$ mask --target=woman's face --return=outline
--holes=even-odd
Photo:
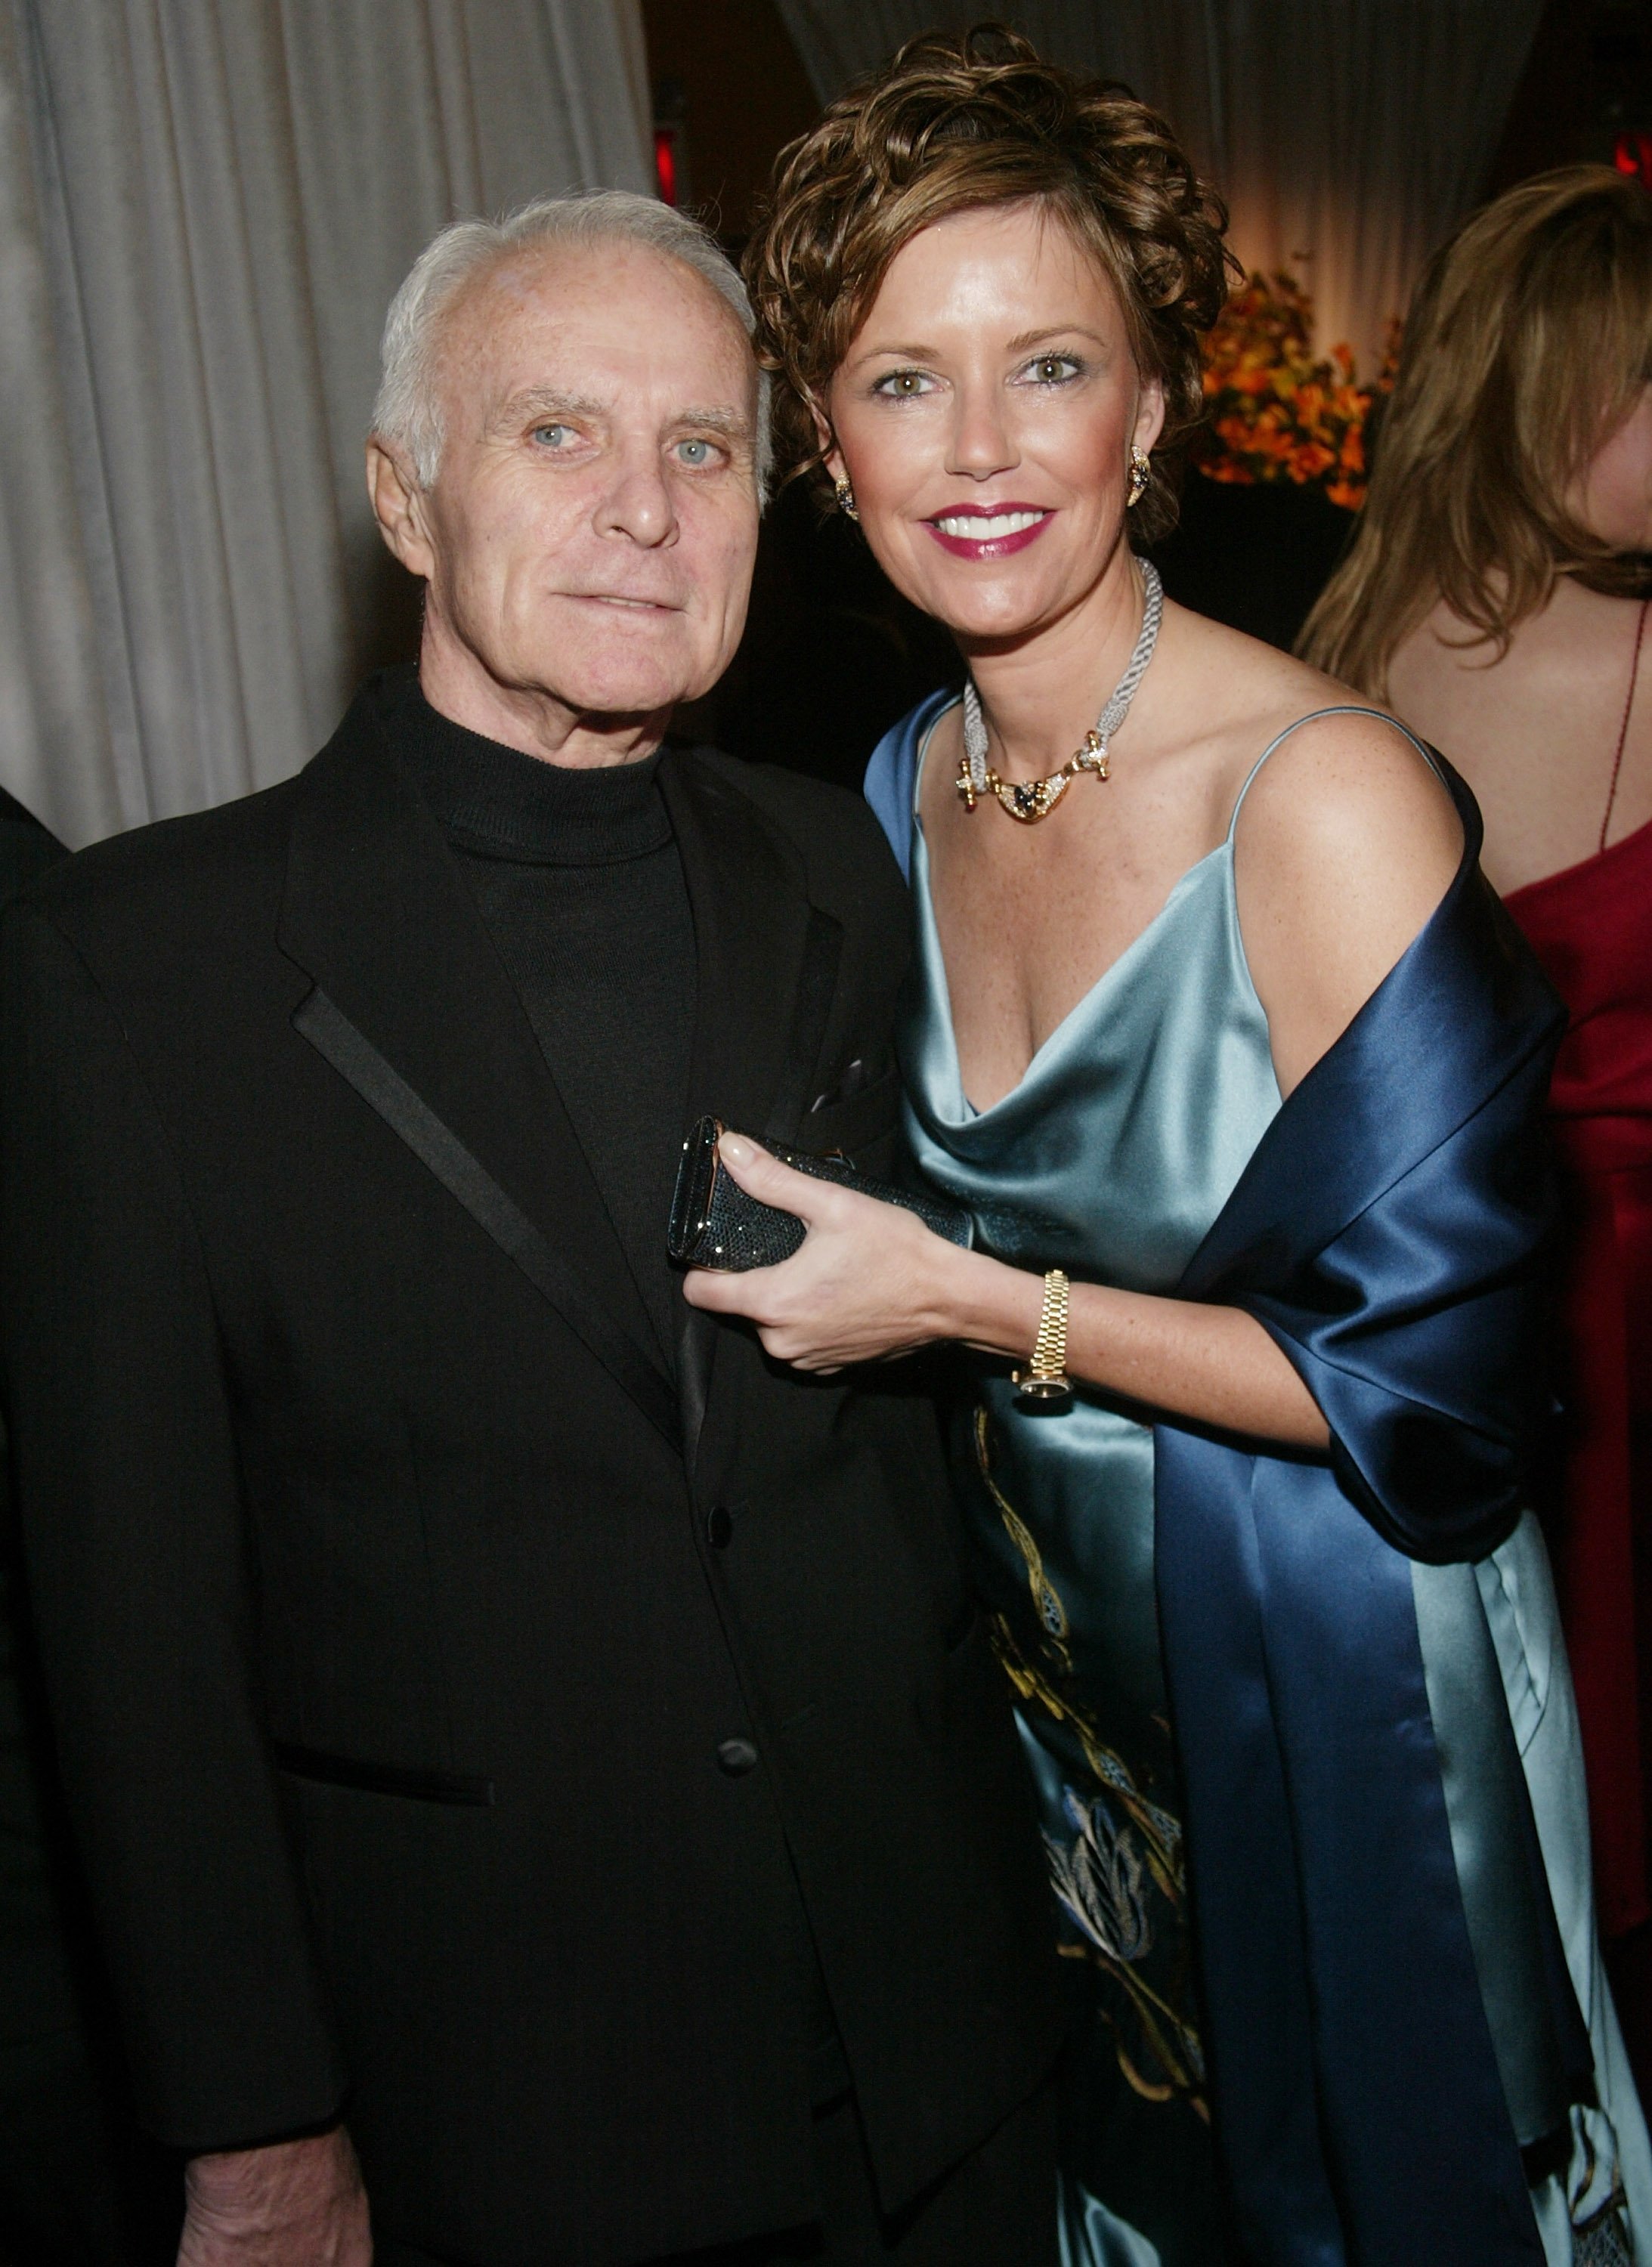
[[[1568,502],[1575,515],[1596,539],[1619,553],[1652,552],[1652,383],[1643,387],[1634,407],[1597,451],[1576,483]]]
[[[862,525],[878,562],[905,595],[967,642],[1024,638],[1083,605],[1117,554],[1128,490],[1132,445],[1150,449],[1164,420],[1162,385],[1138,374],[1118,296],[1109,278],[1061,224],[1030,203],[966,210],[929,225],[899,252],[828,392],[826,407],[835,440],[827,469],[850,481]]]

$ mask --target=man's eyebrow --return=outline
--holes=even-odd
[[[525,389],[505,400],[491,422],[495,430],[518,430],[524,423],[565,416],[600,421],[611,415],[612,404],[554,387],[541,386]],[[727,405],[689,406],[675,412],[669,422],[673,429],[694,427],[751,444],[754,436],[754,421],[750,414]]]
[[[595,419],[608,415],[609,405],[591,398],[548,386],[537,386],[513,394],[503,403],[491,422],[497,428],[511,428],[527,419],[568,415]]]
[[[753,431],[753,421],[750,414],[725,406],[688,407],[676,413],[671,421],[673,425],[701,427],[731,438],[750,438]]]

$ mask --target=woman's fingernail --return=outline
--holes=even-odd
[[[720,1138],[718,1145],[720,1154],[727,1160],[735,1163],[750,1163],[753,1153],[750,1145],[743,1137],[737,1134],[725,1133]]]

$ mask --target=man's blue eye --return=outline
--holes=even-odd
[[[551,423],[536,429],[534,437],[554,448],[560,447],[569,434],[570,429],[559,423]]]
[[[679,452],[683,461],[692,466],[700,466],[710,460],[711,445],[704,439],[689,439],[680,443]]]

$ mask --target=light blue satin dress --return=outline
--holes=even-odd
[[[1067,2267],[1216,2267],[1232,2257],[1214,2168],[1191,1957],[1181,1803],[1160,1656],[1154,1582],[1154,1442],[1148,1412],[1084,1390],[1052,1412],[1017,1403],[1004,1364],[974,1359],[973,1401],[956,1428],[956,1472],[1038,1794],[1063,1952],[1074,1985],[1078,2036],[1067,2092],[1061,2210]],[[1251,979],[1238,924],[1233,855],[1237,806],[1226,840],[1184,875],[1156,918],[1101,978],[1033,1057],[1018,1087],[986,1111],[976,1111],[964,1091],[917,806],[922,750],[947,696],[935,696],[895,728],[874,755],[867,792],[912,882],[917,925],[917,980],[902,1038],[909,1137],[918,1165],[935,1186],[973,1211],[979,1246],[1014,1266],[1164,1295],[1173,1291],[1281,1104],[1265,1013]],[[1543,1541],[1530,1515],[1508,1544],[1474,1571],[1531,1794],[1566,1954],[1590,2030],[1601,2100],[1575,2112],[1572,2162],[1533,2191],[1548,2267],[1652,2266],[1652,2157],[1598,1959],[1588,1860],[1582,1754]],[[1415,1568],[1421,1632],[1450,1627],[1452,1569]],[[1461,1874],[1472,1872],[1472,1800],[1451,1808],[1455,1779],[1441,1737],[1455,1852]],[[1440,1680],[1462,1671],[1447,1646],[1428,1664],[1431,1704]],[[1440,1723],[1455,1698],[1440,1686]]]

